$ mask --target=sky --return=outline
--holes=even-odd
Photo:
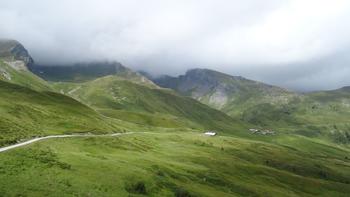
[[[345,0],[184,0],[31,0],[13,0],[9,1],[0,1],[0,38],[16,39],[24,45],[38,64],[45,65],[69,64],[79,62],[107,60],[118,61],[135,70],[143,70],[157,75],[161,74],[178,75],[191,68],[208,68],[234,75],[238,75],[295,90],[304,91],[334,89],[350,84],[350,1]]]

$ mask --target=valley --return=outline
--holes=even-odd
[[[267,84],[206,69],[194,69],[179,77],[163,76],[159,78],[150,76],[146,73],[134,71],[117,62],[96,62],[51,66],[36,65],[26,49],[18,41],[0,41],[0,196],[174,196],[178,197],[225,196],[348,196],[350,180],[350,90],[346,87],[331,91],[321,91],[302,94]],[[204,135],[207,131],[216,132],[214,136]]]

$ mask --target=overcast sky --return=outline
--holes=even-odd
[[[350,84],[350,1],[345,0],[208,0],[71,0],[9,0],[0,2],[0,38],[9,38],[16,39],[23,43],[37,63],[47,65],[96,60],[117,60],[134,69],[143,70],[156,74],[168,74],[175,75],[183,73],[189,68],[200,67],[214,69],[234,75],[238,75],[297,90],[311,90],[336,88]]]

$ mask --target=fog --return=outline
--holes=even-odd
[[[155,74],[179,75],[191,68],[208,68],[237,75],[296,90],[304,91],[339,88],[350,84],[350,57],[350,1],[344,0],[263,0],[143,0],[30,0],[12,0],[10,1],[0,1],[0,38],[16,39],[25,46],[38,64],[45,65],[69,64],[79,62],[106,60],[118,61],[135,70],[142,70]]]

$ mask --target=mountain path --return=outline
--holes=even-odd
[[[64,138],[83,137],[102,137],[107,136],[112,137],[116,136],[127,135],[135,133],[136,132],[125,132],[127,133],[122,133],[104,134],[99,134],[101,135],[95,134],[79,134],[61,135],[53,135],[41,137],[34,138],[27,141],[22,142],[15,144],[3,147],[0,148],[0,153],[3,152],[13,149],[30,144],[40,141],[48,139],[59,138]],[[142,133],[146,133],[144,132],[139,132]]]

